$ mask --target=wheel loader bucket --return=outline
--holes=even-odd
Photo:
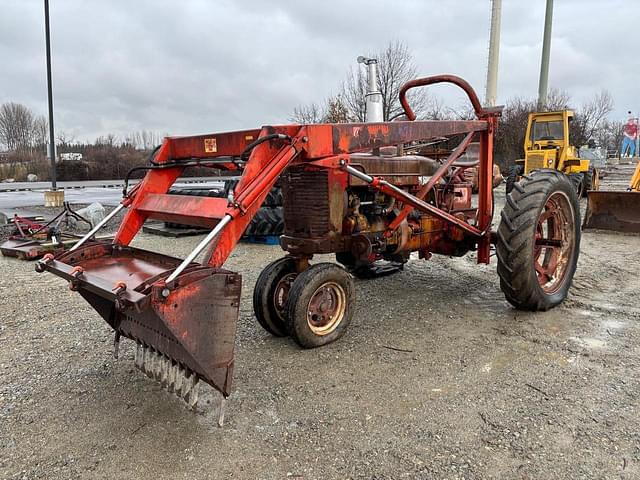
[[[588,194],[588,202],[583,229],[596,229],[609,230],[634,233],[640,233],[640,192],[624,191],[590,191]]]
[[[241,287],[241,276],[233,272],[192,263],[170,284],[164,281],[180,263],[179,259],[135,248],[108,243],[94,242],[72,251],[44,259],[39,265],[40,270],[47,270],[69,281],[71,290],[77,290],[115,331],[116,347],[121,335],[136,341],[135,365],[149,376],[159,381],[194,407],[197,401],[197,382],[202,379],[227,397],[230,393],[234,360],[234,348]]]

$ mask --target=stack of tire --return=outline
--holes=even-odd
[[[261,237],[266,236],[282,235],[284,229],[284,220],[282,206],[282,188],[277,184],[269,193],[263,204],[247,227],[244,233],[244,237],[255,236]],[[169,194],[212,197],[219,198],[227,198],[230,192],[234,189],[238,182],[237,179],[224,180],[224,187],[220,188],[197,188],[182,186],[174,186],[169,190]],[[169,228],[192,228],[187,225],[166,222],[165,225]]]

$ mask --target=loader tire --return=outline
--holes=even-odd
[[[352,319],[355,303],[355,290],[353,278],[345,269],[334,263],[322,263],[313,265],[296,277],[289,292],[286,308],[289,335],[303,348],[314,348],[328,344],[340,338],[345,332]]]
[[[274,207],[281,207],[283,203],[282,190],[280,186],[274,186],[270,191],[267,196],[264,202],[263,206]]]
[[[559,304],[566,298],[576,269],[580,245],[580,216],[579,203],[574,184],[561,172],[554,170],[539,170],[523,177],[522,181],[514,185],[514,189],[507,197],[497,235],[498,272],[501,288],[508,302],[520,310],[545,311]]]
[[[267,265],[257,279],[253,294],[253,308],[257,321],[266,331],[275,336],[282,337],[287,336],[287,323],[285,319],[286,308],[286,302],[291,286],[297,274],[294,260],[289,257],[284,257]]]
[[[599,174],[598,170],[593,167],[590,167],[589,170],[584,173],[583,180],[582,197],[587,197],[588,191],[594,191],[599,190]]]
[[[517,164],[510,167],[506,180],[506,193],[509,194],[513,189],[514,185],[524,173],[524,166]]]
[[[581,173],[575,173],[567,175],[573,185],[577,195],[578,199],[579,199],[587,195],[584,192],[584,175]]]

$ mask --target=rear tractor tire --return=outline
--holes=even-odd
[[[320,263],[311,266],[296,277],[289,292],[286,308],[286,317],[290,336],[303,348],[313,348],[328,344],[340,338],[345,332],[352,319],[355,303],[355,291],[353,278],[345,269],[334,263]]]
[[[257,279],[253,294],[253,309],[259,324],[268,332],[273,335],[279,337],[287,336],[287,323],[285,319],[285,306],[291,286],[297,275],[295,260],[289,257],[284,257],[267,265]]]
[[[539,170],[523,177],[522,181],[514,185],[514,189],[507,197],[498,231],[497,251],[499,276],[501,288],[507,300],[517,309],[533,311],[545,311],[561,303],[567,296],[577,266],[580,244],[580,216],[579,203],[575,187],[568,177],[556,170]]]

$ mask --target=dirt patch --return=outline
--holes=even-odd
[[[110,329],[87,304],[58,277],[33,272],[33,264],[0,257],[2,306],[0,325],[0,479],[283,478],[327,479],[338,478],[386,479],[409,478],[521,479],[632,478],[640,477],[640,433],[639,335],[640,307],[637,303],[640,237],[590,232],[584,234],[579,266],[570,296],[562,306],[544,313],[519,312],[509,307],[500,291],[495,266],[476,266],[474,254],[458,260],[435,256],[430,262],[411,260],[400,274],[373,280],[356,280],[358,304],[351,328],[342,340],[321,349],[301,350],[291,340],[269,337],[254,320],[250,296],[257,276],[265,265],[283,254],[278,247],[240,244],[226,266],[243,274],[243,292],[238,332],[235,389],[227,404],[226,427],[215,427],[217,394],[207,389],[196,415],[134,368],[132,342],[123,342],[120,361],[113,360]],[[201,238],[169,239],[141,234],[136,245],[184,257]]]

